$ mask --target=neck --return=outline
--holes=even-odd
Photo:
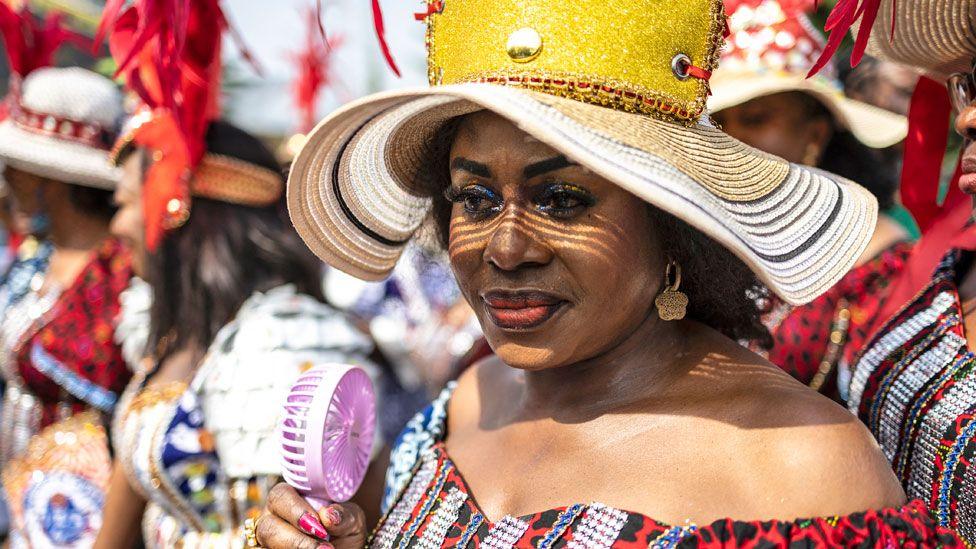
[[[522,411],[531,416],[552,417],[562,421],[576,421],[624,408],[662,395],[675,379],[686,373],[691,364],[686,358],[687,351],[686,344],[692,324],[687,321],[672,322],[662,321],[653,311],[642,324],[620,343],[607,352],[582,362],[562,367],[526,372],[524,376],[525,397]]]
[[[87,251],[93,249],[109,235],[109,222],[75,208],[67,196],[67,192],[63,192],[59,198],[47,202],[48,212],[51,221],[49,237],[56,248],[64,250]]]

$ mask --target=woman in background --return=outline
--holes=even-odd
[[[885,213],[895,206],[899,166],[886,148],[901,142],[908,130],[905,117],[842,96],[840,83],[827,71],[808,80],[807,73],[823,50],[824,40],[799,7],[776,0],[727,0],[731,35],[712,81],[713,94],[709,101],[715,121],[731,135],[763,151],[848,178],[867,188],[878,200],[880,213],[874,236],[850,273],[822,296],[808,305],[794,308],[774,300],[764,320],[773,334],[774,344],[767,357],[802,382],[834,398],[843,400],[850,375],[849,365],[862,346],[884,298],[889,281],[901,271],[912,248],[909,233],[899,222]]]
[[[135,271],[152,289],[147,359],[124,397],[114,429],[117,465],[107,506],[110,513],[99,539],[106,547],[138,540],[140,519],[144,543],[149,547],[172,547],[179,539],[185,544],[228,544],[239,537],[239,523],[258,511],[279,472],[278,446],[273,435],[281,399],[297,375],[312,363],[337,362],[365,365],[372,346],[338,313],[322,302],[319,263],[304,247],[288,221],[282,198],[283,182],[272,154],[257,139],[222,121],[209,124],[204,160],[194,173],[192,212],[183,225],[166,232],[155,251],[146,248],[142,182],[154,161],[151,154],[139,146],[127,147],[120,158],[125,174],[116,196],[120,207],[112,230],[133,249]]]
[[[119,310],[119,295],[131,278],[130,257],[118,240],[108,236],[113,211],[112,194],[120,174],[108,165],[108,153],[122,112],[120,94],[112,81],[83,69],[46,69],[36,70],[24,80],[23,95],[7,120],[0,124],[0,158],[6,166],[4,176],[11,189],[16,215],[28,220],[28,235],[0,288],[0,365],[6,385],[0,441],[4,485],[12,513],[11,539],[16,544],[90,547],[101,521],[101,509],[110,471],[108,441],[102,426],[113,413],[117,399],[131,375],[113,338],[114,320]],[[50,516],[52,508],[64,511]]]

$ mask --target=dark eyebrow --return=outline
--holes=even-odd
[[[461,157],[456,157],[451,163],[451,171],[460,170],[466,171],[476,176],[486,178],[491,178],[492,176],[491,171],[487,165]]]
[[[565,155],[561,155],[526,166],[523,171],[523,176],[527,179],[531,179],[540,175],[567,167],[577,165],[577,163],[570,161]]]

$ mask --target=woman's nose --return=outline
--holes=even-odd
[[[485,261],[504,271],[515,271],[522,268],[547,265],[552,259],[552,250],[546,245],[544,236],[541,232],[540,227],[532,227],[531,220],[517,210],[507,211],[489,236],[489,240],[483,255]]]
[[[957,116],[955,122],[955,128],[957,133],[967,140],[972,141],[976,141],[976,103],[970,105]]]

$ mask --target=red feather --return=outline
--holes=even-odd
[[[161,154],[147,173],[144,184],[144,207],[147,247],[153,251],[167,228],[177,227],[184,212],[171,213],[169,206],[174,199],[189,208],[189,178],[206,151],[205,136],[211,121],[219,117],[221,36],[226,29],[226,19],[217,0],[135,0],[135,4],[123,11],[115,10],[115,2],[111,3],[100,26],[101,32],[107,34],[111,53],[118,63],[118,73],[124,77],[128,86],[153,113],[152,121],[139,126],[133,140],[143,147]]]
[[[10,67],[13,73],[23,78],[36,69],[53,65],[54,54],[64,43],[69,42],[82,47],[87,46],[88,39],[80,34],[71,31],[64,26],[62,14],[51,10],[43,21],[36,18],[25,5],[20,11],[15,11],[4,3],[0,1],[0,27]]]
[[[827,44],[822,54],[809,72],[809,76],[816,74],[828,63],[843,42],[844,38],[856,22],[860,19],[860,29],[857,35],[851,57],[852,66],[857,65],[862,59],[867,46],[871,31],[880,9],[881,0],[839,0],[829,15],[825,25],[825,30],[829,32]],[[892,9],[896,8],[892,2]]]
[[[382,53],[388,65],[398,78],[401,74],[393,58],[385,37],[385,26],[383,20],[382,11],[378,0],[371,0],[374,27]]]
[[[334,51],[342,42],[342,38],[336,37],[323,41],[324,31],[321,25],[320,12],[311,8],[306,14],[307,30],[304,50],[294,55],[293,59],[297,65],[298,73],[293,86],[294,100],[301,116],[299,132],[306,133],[310,131],[316,122],[316,104],[322,90],[328,87],[330,83],[331,56]]]

